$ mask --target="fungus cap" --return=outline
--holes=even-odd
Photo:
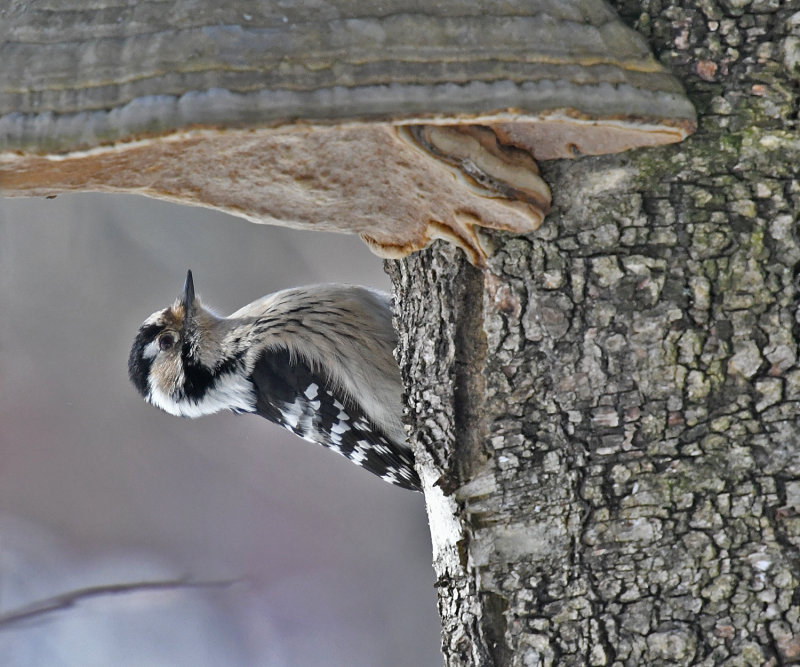
[[[537,229],[548,209],[550,194],[533,160],[591,155],[680,141],[695,129],[695,112],[678,83],[653,59],[645,42],[600,0],[513,0],[505,3],[453,0],[425,4],[410,0],[318,0],[300,3],[177,1],[165,15],[161,4],[140,3],[129,6],[98,0],[86,9],[35,2],[12,4],[0,30],[0,114],[0,191],[7,195],[47,195],[76,190],[125,191],[216,208],[259,222],[359,233],[379,255],[401,256],[440,236],[458,243],[479,265],[485,256],[476,231],[483,226],[521,233]]]

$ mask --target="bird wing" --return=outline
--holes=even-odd
[[[314,371],[306,361],[292,354],[285,348],[264,350],[257,360],[252,370],[252,381],[256,390],[256,413],[309,441],[320,444],[333,450],[385,480],[407,489],[420,490],[420,482],[413,464],[413,456],[407,444],[395,442],[377,425],[370,422],[356,400],[351,399],[321,372]]]

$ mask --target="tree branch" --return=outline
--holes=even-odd
[[[68,609],[73,607],[77,604],[92,598],[141,592],[187,589],[228,588],[241,581],[240,579],[211,581],[193,581],[185,577],[179,579],[111,584],[94,586],[68,591],[55,596],[34,602],[14,610],[0,614],[0,630],[8,629],[12,625],[38,618],[51,613]]]

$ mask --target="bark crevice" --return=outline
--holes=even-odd
[[[456,304],[456,314],[454,343],[455,357],[453,367],[453,400],[455,435],[457,446],[454,453],[452,478],[457,485],[444,488],[445,493],[453,493],[457,487],[469,481],[486,462],[487,456],[485,449],[486,427],[486,414],[482,407],[482,401],[485,391],[484,367],[487,349],[483,318],[483,302],[484,282],[482,272],[469,265],[462,259],[462,281],[457,285],[458,292],[454,296]]]

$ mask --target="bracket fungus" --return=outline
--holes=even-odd
[[[645,41],[600,0],[512,0],[503,3],[462,0],[422,3],[415,0],[315,0],[311,3],[187,0],[172,3],[95,1],[90,4],[13,1],[3,12],[0,35],[0,193],[11,196],[40,196],[80,190],[129,192],[218,209],[258,222],[357,233],[381,256],[399,257],[441,237],[460,245],[476,265],[486,259],[477,231],[481,227],[524,233],[537,229],[549,208],[550,194],[534,161],[613,152],[679,141],[695,129],[695,113],[679,84],[652,57]]]

